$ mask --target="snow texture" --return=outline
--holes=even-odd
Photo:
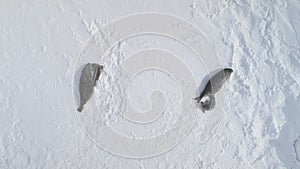
[[[168,168],[172,169],[177,168],[250,168],[300,168],[300,46],[299,42],[300,18],[300,4],[298,0],[285,1],[275,0],[255,1],[245,0],[198,0],[190,1],[178,0],[170,2],[155,0],[148,1],[136,0],[120,2],[115,0],[91,1],[59,1],[14,1],[0,2],[0,155],[0,169],[19,168]],[[77,63],[79,55],[93,35],[103,26],[122,17],[145,12],[165,13],[183,18],[197,27],[209,40],[218,58],[220,67],[232,67],[234,71],[229,81],[223,86],[224,100],[217,100],[217,107],[222,108],[223,114],[214,118],[209,131],[203,131],[203,126],[213,114],[203,114],[199,111],[193,129],[182,141],[168,152],[154,157],[141,159],[124,158],[105,151],[96,144],[84,131],[78,118],[77,106],[73,101],[74,96],[73,83],[78,74]],[[137,75],[132,85],[135,91],[130,91],[133,105],[137,110],[146,111],[151,107],[150,101],[138,98],[150,98],[150,93],[159,86],[175,100],[166,100],[165,105],[176,103],[178,86],[170,76],[162,71],[147,71]],[[112,62],[119,63],[125,62],[120,53],[132,53],[146,48],[157,47],[181,55],[193,57],[191,52],[176,41],[162,36],[152,35],[144,35],[125,40],[111,50]],[[169,116],[161,116],[161,125],[145,126],[144,130],[114,126],[119,132],[136,137],[148,137],[164,130],[172,125],[175,115]],[[113,69],[108,68],[97,84],[95,91],[96,105],[104,109],[109,107],[108,102],[113,96],[108,92],[101,95],[100,91],[118,92],[115,88],[106,84],[118,84],[108,77]],[[102,114],[107,123],[115,123],[119,120],[117,116]],[[210,70],[200,72],[194,79],[200,84]],[[204,142],[198,141],[203,139],[203,133],[211,138]],[[122,100],[114,99],[118,104],[122,105]],[[187,57],[184,61],[193,63]],[[109,65],[109,60],[102,60]],[[149,91],[140,94],[144,90]]]

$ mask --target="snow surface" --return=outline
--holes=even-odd
[[[269,0],[261,1],[223,0],[175,1],[169,2],[156,0],[148,1],[83,1],[18,1],[0,2],[0,140],[0,169],[17,168],[166,168],[300,168],[300,51],[299,47],[300,13],[300,2],[296,0],[284,1]],[[145,12],[159,12],[182,18],[196,26],[208,39],[218,59],[218,63],[212,67],[232,67],[234,72],[218,96],[216,110],[223,109],[221,114],[208,113],[204,114],[198,109],[194,126],[184,139],[167,152],[150,158],[125,158],[103,150],[85,131],[79,119],[84,113],[78,115],[77,109],[74,79],[78,78],[79,65],[78,58],[92,37],[98,32],[99,28],[122,17]],[[151,108],[151,96],[159,98],[164,104],[166,109],[176,110],[176,104],[181,96],[180,86],[168,72],[153,70],[137,73],[131,85],[129,93],[133,107],[139,111],[146,112]],[[127,39],[119,43],[111,53],[112,62],[121,63],[126,62],[122,54],[134,53],[149,48],[159,48],[182,57],[191,70],[198,85],[202,84],[202,80],[212,69],[206,69],[208,65],[201,65],[189,59],[195,57],[187,48],[173,39],[157,35],[143,35]],[[169,115],[167,113],[158,117],[159,125],[146,125],[141,129],[119,127],[118,122],[123,120],[112,114],[100,114],[103,118],[117,130],[131,137],[150,137],[171,127],[180,114]],[[118,92],[111,83],[114,79],[109,78],[114,69],[108,66],[97,84],[94,97],[95,105],[104,109],[113,110],[108,103],[112,96],[107,91]],[[166,97],[161,97],[161,92],[153,93],[159,87]],[[110,60],[102,59],[105,66],[109,65]],[[116,100],[116,107],[122,104],[122,99]],[[209,137],[209,141],[203,141],[203,135]],[[204,124],[211,124],[207,128]],[[116,88],[122,90],[122,86]]]

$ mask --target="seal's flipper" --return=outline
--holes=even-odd
[[[197,98],[193,98],[193,100],[197,100],[197,103],[199,103],[201,99],[200,97],[195,97]]]

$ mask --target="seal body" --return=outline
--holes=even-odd
[[[196,99],[198,104],[202,99],[203,97],[208,96],[208,101],[202,102],[201,103],[201,107],[203,111],[204,112],[210,110],[214,108],[216,103],[215,102],[214,94],[215,94],[220,90],[223,85],[230,77],[233,71],[231,68],[226,68],[220,71],[210,78],[205,87],[203,91],[200,95],[199,97],[195,98],[195,101]]]
[[[80,105],[77,110],[80,112],[82,111],[84,106],[86,103],[90,98],[93,92],[93,89],[96,84],[96,82],[99,78],[100,74],[103,69],[103,66],[95,63],[89,63],[85,65],[82,71],[81,77],[80,78],[79,87],[80,101]]]

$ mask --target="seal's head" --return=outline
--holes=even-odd
[[[233,69],[229,68],[225,68],[224,71],[226,78],[227,80],[233,72]]]
[[[97,72],[100,73],[103,71],[104,67],[103,65],[96,64],[92,64],[95,66]]]
[[[103,70],[105,68],[103,67],[105,66],[101,65],[99,66],[100,70]]]
[[[215,106],[216,103],[214,95],[211,95],[207,96],[203,97],[205,98],[201,98],[203,99],[200,103],[200,107],[202,110],[204,114],[206,110],[207,111],[212,110]]]

